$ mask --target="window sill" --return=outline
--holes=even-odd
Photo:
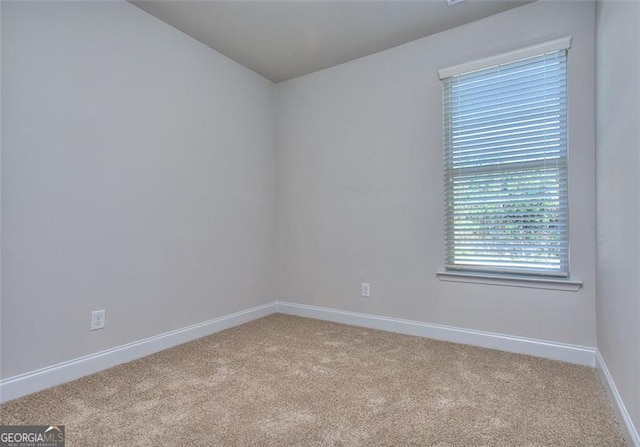
[[[519,276],[506,276],[502,275],[462,272],[438,271],[435,275],[442,281],[446,281],[470,283],[504,286],[545,289],[577,292],[582,286],[582,282],[563,279],[543,278]]]

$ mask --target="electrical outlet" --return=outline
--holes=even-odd
[[[91,319],[90,330],[96,330],[105,328],[106,320],[106,310],[97,310],[91,312]]]
[[[370,284],[368,283],[362,283],[361,288],[361,296],[364,297],[370,297]]]

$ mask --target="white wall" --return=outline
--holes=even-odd
[[[598,348],[602,355],[638,431],[640,432],[640,202],[640,183],[638,177],[640,166],[640,30],[640,2],[603,1],[597,4],[596,40],[597,156],[597,198],[598,218],[597,247],[598,261],[597,266],[598,284],[597,319]]]
[[[538,2],[354,61],[278,85],[278,134],[279,298],[288,301],[595,347],[595,221],[594,206],[594,4],[590,2]],[[443,223],[442,88],[437,76],[438,69],[568,35],[574,38],[568,61],[569,85],[570,228],[572,277],[585,283],[579,292],[547,291],[536,289],[442,282],[434,274],[443,266]],[[371,298],[360,298],[360,282],[371,282]]]
[[[2,332],[2,290],[2,205],[2,140],[2,99],[2,56],[1,58],[2,50],[2,32],[0,27],[0,337],[1,339]],[[0,378],[2,377],[1,373],[3,364],[2,343],[0,339]],[[0,1],[0,26],[2,23],[2,14],[4,2]]]
[[[2,253],[3,259],[2,306],[2,377],[10,376],[275,300],[275,132],[273,84],[125,2],[3,2],[2,27],[2,160]],[[92,309],[107,309],[107,329],[89,332],[89,316]]]

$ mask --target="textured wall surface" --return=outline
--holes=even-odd
[[[270,82],[126,2],[3,2],[2,42],[3,136],[3,222],[2,344],[3,376],[8,377],[275,300],[275,145],[274,88]],[[101,331],[89,332],[90,310],[107,309],[107,328]]]
[[[603,1],[597,4],[596,41],[596,78],[597,118],[596,122],[597,150],[597,198],[598,222],[597,228],[598,282],[597,319],[598,348],[603,357],[638,431],[640,431],[640,198],[640,185],[638,175],[640,168],[640,7],[639,2]]]
[[[279,298],[288,301],[587,346],[596,345],[595,316],[594,98],[594,4],[589,2],[537,2],[448,31],[278,85],[278,134]],[[442,282],[434,274],[444,266],[444,228],[442,113],[442,87],[437,75],[439,69],[562,37],[573,37],[568,59],[568,114],[571,275],[585,283],[579,292],[552,291],[524,288]],[[360,298],[361,282],[371,283],[371,298]]]

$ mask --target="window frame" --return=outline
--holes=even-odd
[[[534,272],[526,269],[502,268],[483,268],[479,266],[457,266],[453,268],[446,265],[447,257],[445,255],[445,268],[437,273],[438,278],[442,280],[493,284],[565,290],[578,290],[582,282],[570,280],[569,231],[568,225],[569,213],[567,209],[566,214],[566,222],[567,226],[565,234],[566,260],[565,270],[557,274],[550,274],[540,270]],[[568,36],[490,57],[442,69],[438,73],[440,80],[467,73],[505,64],[509,64],[524,59],[563,50],[568,50],[571,46],[571,37]],[[568,171],[568,141],[563,159],[565,172]],[[450,205],[446,202],[449,198],[445,191],[445,213]],[[565,86],[565,95],[569,94],[568,77]],[[567,199],[569,186],[567,181],[565,186]],[[445,119],[445,112],[443,108],[443,122]],[[448,238],[445,231],[445,242]]]

